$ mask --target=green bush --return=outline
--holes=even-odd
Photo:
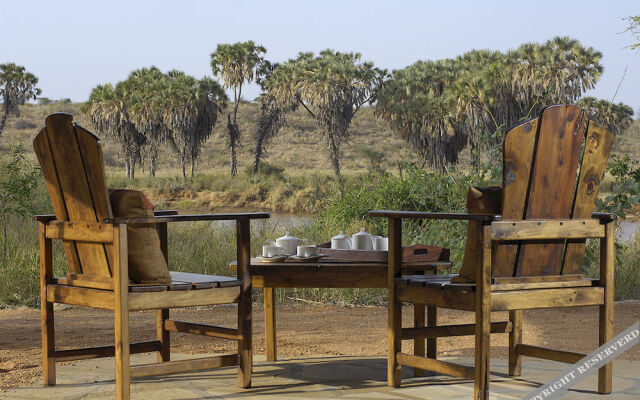
[[[365,227],[372,234],[387,235],[387,219],[368,216],[368,211],[373,209],[384,210],[407,210],[437,212],[465,212],[466,192],[470,186],[481,186],[487,183],[477,174],[468,174],[451,169],[447,172],[428,172],[419,168],[414,164],[408,164],[403,167],[401,177],[390,175],[372,175],[362,176],[355,182],[346,185],[341,189],[334,189],[327,197],[324,208],[317,216],[315,225],[309,228],[315,237],[330,237],[341,230],[351,233],[358,231],[360,227]],[[457,221],[427,220],[406,220],[403,226],[403,241],[405,245],[423,243],[450,248],[454,267],[459,267],[463,252],[466,238],[466,223]]]

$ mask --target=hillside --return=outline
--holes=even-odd
[[[331,172],[325,148],[325,142],[312,119],[302,109],[287,116],[287,124],[267,148],[265,160],[274,165],[284,168],[287,175],[301,175],[316,172]],[[415,157],[402,140],[394,137],[387,123],[375,117],[371,108],[359,110],[350,127],[351,141],[343,147],[344,153],[342,161],[343,172],[349,174],[365,172],[370,164],[366,156],[358,151],[363,147],[370,147],[385,154],[383,165],[387,170],[396,169],[397,161]],[[0,138],[0,152],[5,152],[10,144],[21,144],[31,153],[31,141],[37,132],[44,124],[46,116],[54,112],[66,112],[72,114],[75,121],[93,131],[94,130],[80,110],[82,104],[53,103],[46,105],[27,104],[21,108],[21,117],[10,119],[7,128]],[[230,158],[223,123],[218,123],[211,136],[205,144],[197,168],[197,172],[228,172],[230,167]],[[255,142],[253,138],[257,123],[259,110],[257,103],[245,103],[240,105],[238,119],[242,137],[242,148],[239,154],[239,172],[252,165]],[[124,159],[119,153],[118,145],[106,137],[103,141],[105,162],[111,174],[124,174]],[[179,165],[170,148],[165,146],[160,151],[158,176],[170,176],[179,174]],[[142,170],[136,170],[136,176],[142,176]]]
[[[314,122],[303,109],[287,116],[287,124],[267,148],[265,160],[271,164],[284,168],[287,175],[293,176],[306,175],[316,172],[331,174],[323,137]],[[372,107],[360,110],[350,126],[351,140],[343,149],[342,169],[344,174],[359,174],[367,171],[370,166],[369,160],[362,152],[362,148],[370,148],[384,154],[383,168],[396,172],[398,160],[417,160],[416,156],[404,142],[395,136],[386,122],[375,117]],[[74,115],[74,121],[94,131],[80,110],[82,103],[69,104],[60,102],[46,105],[27,104],[21,108],[22,117],[10,119],[7,128],[0,138],[0,153],[5,153],[10,144],[22,144],[32,158],[31,141],[44,122],[46,116],[54,112],[66,112]],[[197,172],[216,173],[228,173],[230,163],[223,123],[218,123],[204,147],[197,168]],[[253,136],[257,123],[259,110],[257,103],[245,103],[240,105],[238,120],[243,137],[241,150],[239,154],[239,172],[252,165],[255,143]],[[640,159],[640,120],[635,120],[629,129],[617,138],[614,152],[628,154],[634,159]],[[115,142],[107,138],[103,140],[105,161],[110,175],[124,175],[124,161]],[[179,174],[179,165],[170,148],[164,146],[160,152],[158,176],[174,176]],[[136,177],[144,176],[145,172],[138,168]],[[467,158],[468,150],[461,155],[462,160]]]

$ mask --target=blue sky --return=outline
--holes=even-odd
[[[566,35],[579,40],[585,46],[592,46],[603,53],[604,73],[596,88],[587,94],[611,100],[626,68],[627,73],[615,100],[625,102],[638,112],[640,108],[640,53],[624,48],[634,40],[629,33],[623,33],[627,23],[621,18],[640,13],[640,2],[636,1],[491,1],[348,1],[198,1],[194,0],[172,1],[18,1],[0,0],[0,62],[14,62],[22,65],[39,77],[43,95],[55,99],[68,97],[75,101],[84,101],[95,84],[124,80],[130,71],[145,66],[155,65],[163,70],[180,69],[199,78],[211,74],[208,58],[218,43],[231,43],[250,39],[267,47],[267,58],[273,61],[282,61],[296,56],[299,51],[319,51],[326,48],[363,53],[363,58],[390,70],[402,68],[418,60],[450,58],[472,49],[484,48],[505,51],[526,42],[543,42],[557,35]],[[250,100],[259,93],[255,86],[244,91]]]

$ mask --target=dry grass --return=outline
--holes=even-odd
[[[285,173],[289,175],[304,175],[316,172],[331,173],[323,137],[312,119],[302,109],[287,116],[288,123],[267,148],[265,160],[274,165],[285,168]],[[369,170],[369,161],[356,150],[363,146],[373,147],[385,154],[385,159],[382,165],[386,170],[395,170],[398,160],[415,157],[402,140],[394,137],[387,123],[374,117],[372,107],[359,110],[350,127],[351,141],[343,147],[342,167],[345,173],[359,174]],[[53,103],[48,105],[26,105],[21,108],[22,117],[10,119],[8,126],[0,138],[0,153],[6,152],[10,144],[22,144],[28,153],[32,152],[31,142],[44,123],[46,116],[54,112],[66,112],[72,114],[75,121],[90,130],[94,130],[80,110],[82,103],[67,104]],[[229,154],[224,130],[225,126],[219,123],[204,146],[197,167],[197,172],[216,173],[228,173],[230,166]],[[255,146],[254,134],[259,114],[258,104],[253,103],[240,104],[238,120],[242,138],[242,148],[239,154],[239,171],[252,165]],[[124,160],[120,154],[117,144],[105,137],[103,144],[105,161],[110,175],[124,174]],[[163,146],[160,152],[158,176],[179,176],[179,165],[170,148]],[[146,173],[139,169],[136,176],[142,176]],[[37,127],[29,129],[29,125]]]

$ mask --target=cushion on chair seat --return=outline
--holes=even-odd
[[[469,188],[467,195],[467,212],[473,214],[500,214],[502,205],[502,186],[493,186],[484,188],[474,187]],[[480,234],[477,228],[476,224],[469,223],[467,238],[463,260],[463,263],[458,276],[452,278],[452,283],[474,283],[477,269],[480,268],[481,256],[481,249],[478,245],[478,241]]]
[[[170,284],[172,280],[168,270],[167,264],[161,249],[159,237],[155,225],[145,224],[127,224],[127,242],[129,278],[133,283],[152,284]],[[109,196],[113,214],[117,218],[152,218],[154,214],[154,207],[144,194],[140,191],[124,189],[109,189]]]

